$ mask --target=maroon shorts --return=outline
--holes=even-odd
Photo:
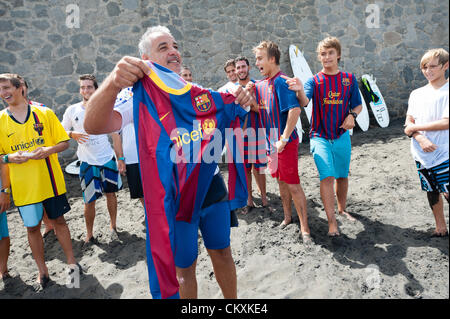
[[[285,147],[281,153],[274,153],[269,156],[269,162],[268,169],[271,175],[275,178],[288,184],[300,184],[299,174],[298,169],[298,153],[299,139],[297,139],[288,143],[287,143]]]

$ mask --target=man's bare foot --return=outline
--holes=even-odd
[[[7,271],[2,274],[0,272],[0,280],[5,280],[13,277],[9,274],[9,272]]]
[[[287,219],[283,220],[283,222],[279,225],[280,229],[283,229],[287,227],[287,225],[291,224],[292,220],[291,219],[289,220],[285,220]]]
[[[262,201],[262,207],[264,208],[268,207],[269,204],[267,198],[263,198]]]
[[[243,215],[245,215],[251,211],[252,209],[253,211],[254,206],[252,205],[247,205],[247,206],[243,208],[241,212],[242,212]]]
[[[357,220],[348,213],[349,212],[344,211],[343,212],[339,212],[339,215],[344,217],[348,219],[348,220],[353,222]]]

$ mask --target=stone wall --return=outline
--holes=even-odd
[[[292,76],[287,47],[291,44],[299,45],[314,72],[321,70],[315,52],[316,44],[327,35],[339,36],[343,46],[341,65],[343,69],[359,76],[365,73],[373,74],[387,102],[391,118],[404,117],[406,110],[407,100],[411,90],[425,84],[424,79],[418,67],[420,58],[426,49],[443,46],[448,51],[449,35],[448,28],[449,2],[438,0],[426,1],[422,0],[376,1],[369,7],[369,2],[358,0],[244,0],[174,0],[170,1],[154,0],[52,0],[48,1],[32,0],[0,0],[0,72],[16,72],[26,77],[31,86],[30,97],[53,108],[60,118],[68,105],[79,101],[77,77],[83,73],[94,73],[101,81],[113,68],[115,63],[124,55],[138,56],[137,43],[147,27],[159,24],[168,26],[179,43],[184,62],[192,68],[195,82],[207,87],[217,88],[227,81],[222,66],[226,59],[238,55],[246,55],[254,66],[254,58],[251,49],[263,39],[276,41],[282,50],[281,69]],[[255,79],[261,78],[254,67],[250,73]],[[76,25],[78,16],[80,24]]]

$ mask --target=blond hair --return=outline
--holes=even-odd
[[[340,62],[341,52],[341,45],[339,40],[335,37],[328,37],[319,42],[316,51],[319,57],[320,56],[320,52],[324,49],[328,49],[332,48],[336,49],[337,53],[339,57],[338,60],[338,62]]]
[[[269,59],[274,56],[276,65],[280,65],[280,59],[281,53],[279,48],[277,44],[271,41],[262,41],[259,45],[253,48],[253,52],[256,53],[257,50],[266,49],[268,59]]]
[[[445,49],[441,48],[436,48],[438,49],[431,49],[426,52],[421,59],[420,63],[420,67],[421,69],[433,59],[437,57],[439,65],[443,65],[447,63],[449,60],[449,54]]]

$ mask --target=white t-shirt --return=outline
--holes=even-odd
[[[408,109],[407,114],[413,117],[416,124],[424,124],[440,120],[444,118],[449,118],[449,84],[448,82],[439,89],[434,89],[431,85],[427,85],[411,92],[408,104]],[[437,145],[437,149],[432,152],[424,152],[417,141],[413,138],[411,142],[411,152],[415,160],[420,162],[426,168],[431,168],[449,159],[449,130],[429,131],[420,131],[420,133],[430,140],[433,144]]]
[[[78,145],[77,152],[78,159],[91,165],[103,165],[112,159],[114,155],[114,152],[109,141],[107,134],[95,135],[90,134],[88,141]],[[66,110],[63,116],[62,124],[65,130],[68,131],[72,130],[76,132],[85,133],[84,126],[85,108],[82,102],[69,106]]]
[[[235,89],[239,84],[238,82],[234,83],[233,82],[229,82],[227,83],[218,89],[218,92],[224,92],[226,93],[230,92],[231,89]]]
[[[139,162],[138,159],[138,155],[135,136],[135,129],[133,124],[127,124],[122,130],[122,134],[121,132],[122,137],[123,153],[125,158],[125,162],[127,165],[130,164],[135,164]]]

